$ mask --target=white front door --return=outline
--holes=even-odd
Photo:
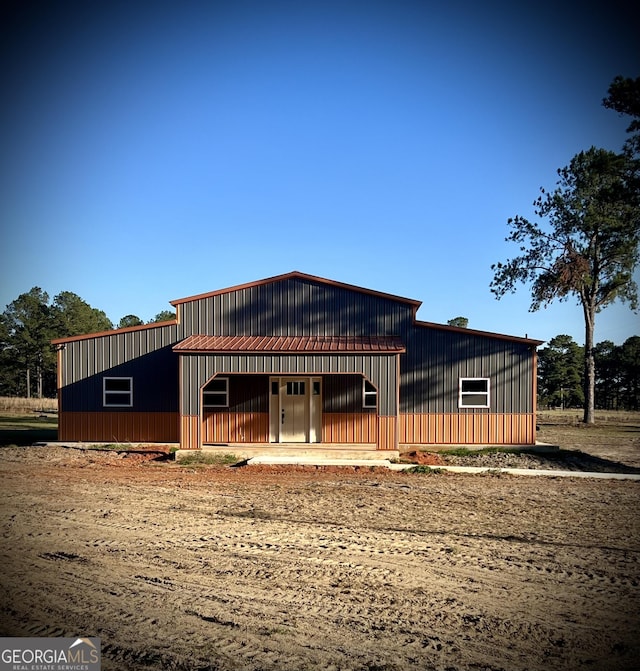
[[[270,442],[291,443],[319,442],[321,433],[321,378],[281,377],[271,378],[270,411]]]
[[[309,408],[308,399],[308,389],[309,385],[307,379],[291,379],[281,381],[281,417],[280,442],[308,442],[308,412]]]

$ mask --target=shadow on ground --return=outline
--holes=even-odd
[[[635,474],[640,473],[640,468],[627,465],[623,463],[591,455],[580,450],[576,450],[558,449],[557,451],[538,453],[532,450],[522,451],[538,460],[542,467],[553,467],[554,469],[571,470],[587,472],[601,472],[624,473]]]

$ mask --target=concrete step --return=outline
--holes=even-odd
[[[391,450],[376,450],[374,445],[365,444],[359,445],[348,444],[317,447],[309,444],[290,444],[285,446],[281,444],[250,445],[234,444],[227,444],[223,445],[203,445],[201,452],[205,454],[233,454],[240,459],[269,458],[307,459],[311,462],[319,460],[331,460],[335,461],[354,460],[366,462],[368,466],[372,462],[385,461],[390,462],[399,460],[400,455],[399,451]],[[185,453],[190,451],[179,451]]]
[[[389,468],[391,465],[391,461],[384,459],[367,459],[345,458],[324,458],[305,456],[296,456],[294,455],[288,456],[262,455],[251,458],[247,461],[247,466],[256,465],[289,465],[312,466],[323,466],[380,467]]]

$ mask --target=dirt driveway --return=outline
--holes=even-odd
[[[570,479],[390,473],[386,471],[247,468],[185,468],[171,463],[149,461],[150,456],[87,452],[56,447],[0,449],[0,560],[1,564],[0,635],[90,635],[102,638],[104,669],[249,670],[503,670],[632,669],[640,656],[640,482]]]

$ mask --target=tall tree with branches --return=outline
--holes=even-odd
[[[574,157],[568,166],[559,170],[557,188],[550,194],[541,189],[541,194],[534,203],[534,214],[545,222],[545,227],[520,216],[508,220],[511,231],[506,240],[517,244],[522,254],[505,262],[492,265],[494,277],[490,287],[497,298],[514,291],[519,283],[530,283],[532,295],[531,311],[535,311],[557,299],[563,301],[574,295],[582,307],[585,326],[585,392],[584,423],[593,423],[595,378],[594,355],[594,328],[597,313],[615,300],[627,302],[633,310],[637,309],[637,286],[633,279],[633,273],[639,261],[640,225],[640,195],[637,188],[637,163],[626,155],[592,147]]]

